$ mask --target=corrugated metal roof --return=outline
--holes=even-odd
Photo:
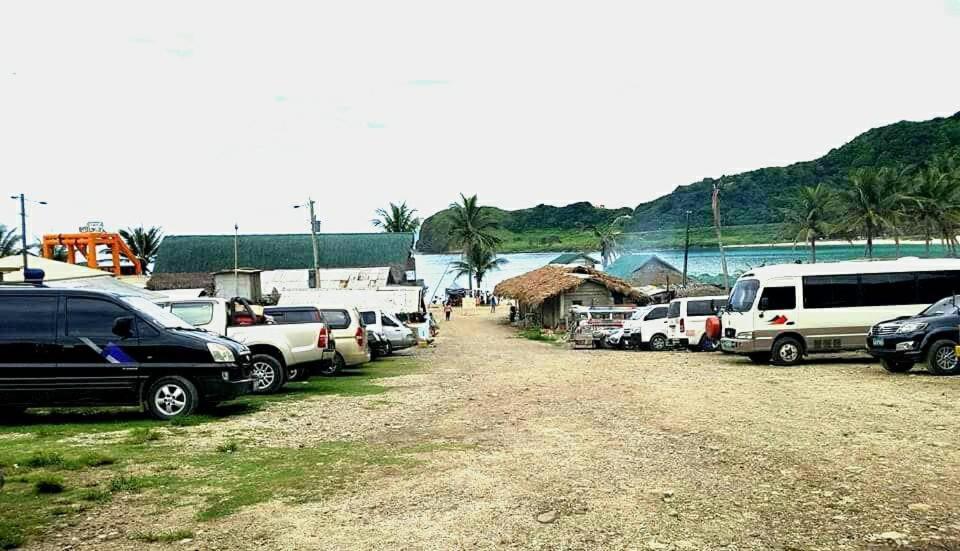
[[[581,253],[564,253],[552,260],[549,264],[553,264],[564,265],[571,264],[579,260],[586,260],[594,264],[600,264],[599,260],[595,259],[587,254]]]
[[[675,271],[680,271],[654,254],[631,254],[619,257],[611,264],[606,268],[605,272],[615,277],[626,279],[630,279],[633,273],[641,268],[649,262],[654,260]]]

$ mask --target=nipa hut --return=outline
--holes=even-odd
[[[567,310],[574,305],[593,306],[607,306],[621,304],[644,304],[648,302],[648,298],[625,281],[588,267],[548,265],[544,267],[504,281],[497,285],[494,290],[494,295],[517,300],[521,318],[532,313],[537,315],[544,327],[557,327],[565,324]]]

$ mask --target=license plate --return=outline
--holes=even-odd
[[[878,347],[883,347],[884,343],[884,339],[876,337],[872,339],[872,342],[873,346]]]

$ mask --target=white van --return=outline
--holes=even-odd
[[[649,306],[635,312],[630,320],[624,322],[622,338],[635,348],[649,347],[652,351],[664,351],[668,346],[669,321],[668,316],[669,305],[663,305]]]
[[[672,347],[687,347],[692,351],[712,351],[717,349],[719,344],[706,336],[706,323],[707,319],[718,314],[727,304],[728,296],[709,296],[705,297],[694,297],[675,299],[670,303],[668,313],[668,345]]]
[[[395,316],[379,310],[362,310],[360,314],[367,329],[376,332],[384,341],[384,354],[389,356],[395,351],[409,348],[415,345],[417,340],[413,330],[406,326]]]
[[[727,353],[747,355],[753,362],[764,363],[772,360],[776,365],[796,365],[806,354],[864,350],[870,327],[881,321],[915,315],[929,305],[960,290],[960,259],[904,259],[892,261],[855,261],[820,264],[790,264],[757,268],[740,277],[732,291],[729,306],[722,316],[722,350]]]

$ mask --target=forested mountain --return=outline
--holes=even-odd
[[[852,170],[862,167],[904,166],[920,164],[937,154],[960,150],[960,112],[951,117],[919,122],[902,122],[867,131],[845,145],[831,151],[817,160],[796,163],[785,167],[765,168],[735,175],[707,179],[675,189],[672,193],[630,209],[602,209],[583,202],[561,207],[544,205],[517,211],[493,209],[512,245],[510,251],[522,246],[527,250],[559,250],[567,248],[560,240],[586,226],[606,223],[625,213],[633,215],[628,231],[643,231],[675,228],[683,224],[683,212],[692,211],[692,226],[707,226],[711,224],[710,198],[713,183],[718,180],[722,183],[723,223],[728,226],[782,222],[780,210],[801,186],[823,182],[838,186]],[[447,211],[442,211],[424,220],[418,246],[420,252],[444,252],[450,249],[447,239]]]

